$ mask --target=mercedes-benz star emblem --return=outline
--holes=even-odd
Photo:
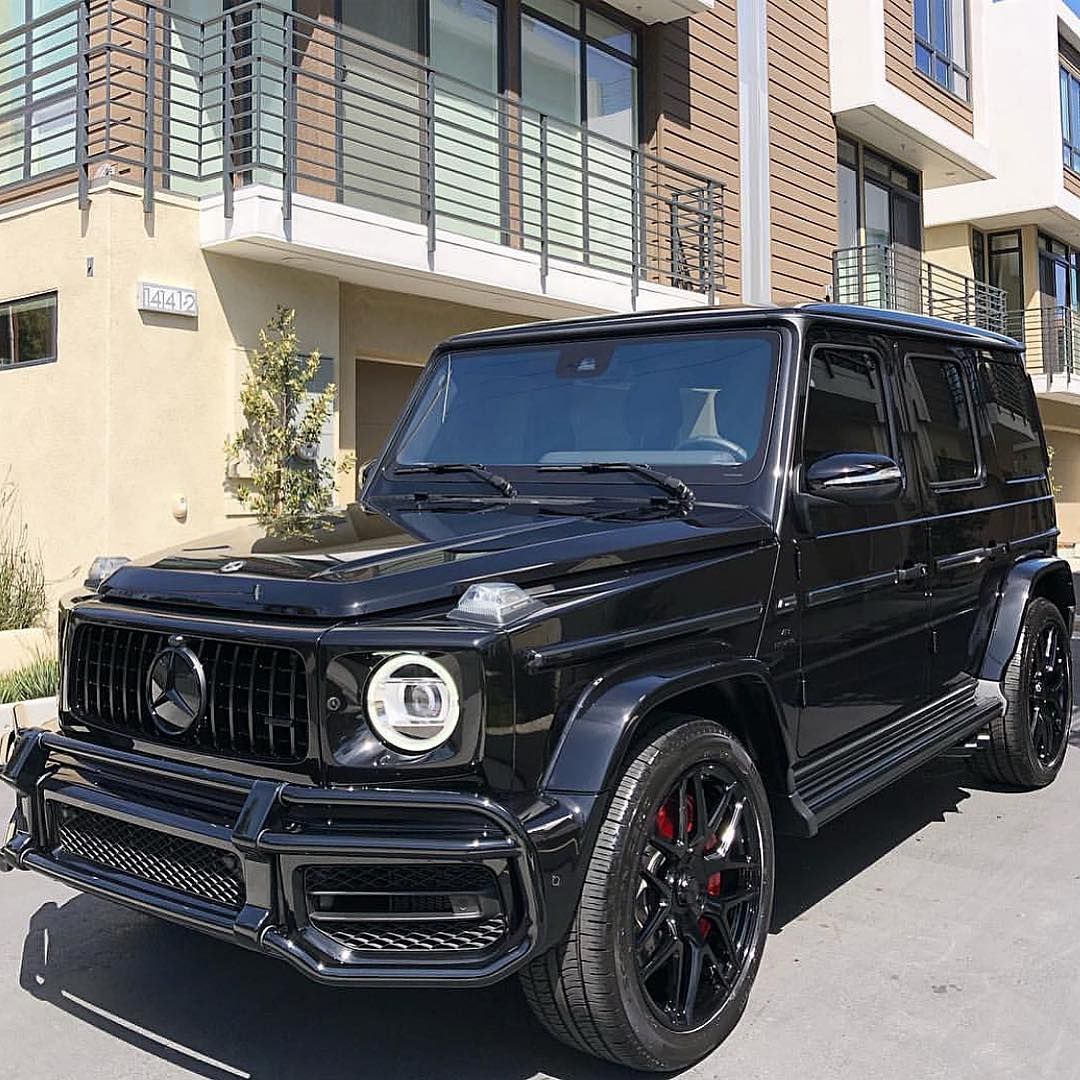
[[[207,697],[205,672],[196,654],[185,645],[183,637],[173,636],[166,647],[158,652],[151,663],[147,677],[146,692],[150,711],[159,730],[165,735],[180,735],[188,731],[203,714]]]
[[[245,565],[243,560],[236,560],[225,563],[220,569],[220,572],[225,573],[233,573],[242,569]]]

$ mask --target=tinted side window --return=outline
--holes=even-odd
[[[813,354],[804,438],[803,459],[806,466],[827,455],[845,452],[865,452],[889,455],[893,453],[889,430],[887,408],[879,362],[876,356],[866,352],[819,347]]]
[[[1046,467],[1036,416],[1036,404],[1030,382],[1018,362],[984,360],[979,363],[980,383],[988,421],[991,427],[1001,473],[1005,481],[1044,475]]]
[[[923,357],[912,357],[908,359],[909,377],[906,382],[916,438],[921,445],[929,470],[928,480],[932,483],[946,483],[975,479],[979,473],[970,402],[965,386],[964,368],[958,361]]]

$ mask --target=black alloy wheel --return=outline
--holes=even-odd
[[[660,1021],[679,1032],[708,1023],[720,1011],[750,958],[761,904],[762,876],[760,825],[753,804],[739,779],[724,767],[707,762],[696,765],[677,780],[659,804],[640,861],[640,882],[634,899],[635,957],[642,988]]]
[[[525,995],[538,1019],[558,1039],[580,1050],[642,1071],[672,1071],[688,1067],[712,1052],[732,1031],[745,1009],[767,938],[773,898],[774,843],[768,798],[756,766],[744,747],[721,725],[695,717],[670,714],[659,719],[651,740],[634,751],[618,782],[591,852],[576,914],[564,941],[532,962],[519,974]]]
[[[1001,685],[1005,706],[1002,714],[991,721],[989,747],[975,755],[974,766],[983,777],[999,784],[1026,789],[1042,787],[1053,781],[1062,766],[1069,741],[1072,705],[1072,669],[1070,643],[1064,619],[1056,605],[1044,598],[1035,598],[1027,606],[1015,651],[1006,669]]]
[[[1067,738],[1071,711],[1069,699],[1069,662],[1064,632],[1057,622],[1050,621],[1040,630],[1029,660],[1031,669],[1028,676],[1030,729],[1033,747],[1040,763],[1047,768],[1056,760]]]

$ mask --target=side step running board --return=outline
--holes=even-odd
[[[811,815],[813,826],[822,824],[927,761],[971,739],[975,749],[978,733],[1003,709],[1004,703],[997,683],[972,679],[970,684],[949,694],[914,713],[872,731],[836,749],[828,750],[795,766],[793,776],[796,791]]]

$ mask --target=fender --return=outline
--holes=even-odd
[[[1000,682],[1018,644],[1024,612],[1030,599],[1039,595],[1045,595],[1067,608],[1066,623],[1071,634],[1075,599],[1071,568],[1065,560],[1058,557],[1046,556],[1026,559],[1015,564],[1008,570],[1002,584],[996,614],[978,677],[996,683]]]
[[[747,675],[759,683],[767,696],[778,722],[783,714],[768,669],[758,660],[752,658],[708,661],[683,649],[659,662],[655,656],[597,678],[584,691],[573,706],[540,787],[545,791],[565,793],[596,794],[605,791],[615,782],[618,769],[644,718],[660,705],[686,692]],[[776,722],[786,760],[778,763],[781,774],[787,776],[794,755],[790,737],[783,724]]]
[[[765,721],[779,734],[780,751],[785,760],[776,763],[784,791],[769,793],[778,829],[800,835],[813,835],[812,817],[795,792],[791,766],[794,756],[792,740],[779,718],[783,716],[769,671],[759,660],[735,658],[708,661],[687,645],[659,656],[655,654],[610,670],[589,684],[574,703],[541,783],[541,791],[561,803],[571,800],[579,807],[577,852],[559,875],[560,889],[550,891],[546,940],[550,945],[562,939],[572,920],[588,861],[624,758],[650,711],[686,692],[748,675],[761,685],[776,718]]]

